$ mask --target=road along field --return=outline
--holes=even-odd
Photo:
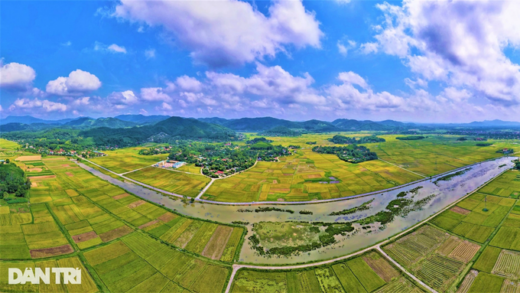
[[[172,171],[154,167],[148,167],[137,171],[125,174],[124,176],[149,185],[174,193],[191,197],[196,197],[201,190],[211,181],[208,177],[201,175],[187,174],[187,173]]]
[[[303,269],[281,270],[272,271],[266,270],[242,269],[238,271],[231,288],[231,292],[307,292],[311,293],[320,292],[423,292],[406,278],[377,252],[371,251],[360,256],[336,262],[330,264]]]

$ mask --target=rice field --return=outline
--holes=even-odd
[[[440,214],[431,221],[434,225],[456,234],[480,243],[486,242],[497,227],[501,224],[515,204],[515,199],[501,197],[483,193],[479,192],[473,194],[469,197],[458,203],[455,207]],[[503,175],[494,180],[502,178]]]
[[[505,277],[511,279],[520,279],[520,253],[506,250],[502,250],[498,258],[492,271],[493,274]]]
[[[140,232],[135,232],[117,241],[113,242],[108,245],[85,252],[84,257],[111,292],[180,292],[184,290],[188,292],[213,292],[218,293],[222,292],[228,277],[231,272],[231,268],[227,266],[190,255],[171,248]]]
[[[468,165],[503,156],[495,151],[508,147],[513,147],[510,142],[503,141],[489,140],[494,145],[487,147],[477,147],[475,141],[457,141],[456,137],[443,135],[442,136],[428,135],[427,139],[411,141],[395,140],[396,135],[382,135],[386,142],[374,144],[367,144],[369,148],[377,153],[379,158],[390,162],[412,171],[428,176],[435,175]]]
[[[446,233],[432,226],[425,225],[413,232],[382,248],[388,253],[388,255],[408,269],[416,276],[428,285],[437,291],[442,292],[446,291],[455,281],[463,269],[475,256],[482,246]],[[467,290],[467,286],[462,290]]]
[[[482,188],[480,192],[494,195],[504,197],[510,197],[516,199],[520,198],[520,173],[517,171],[508,171],[503,174]]]
[[[336,155],[321,154],[315,153],[308,149],[298,150],[298,154],[281,158],[281,162],[258,162],[256,166],[245,172],[220,180],[216,180],[202,197],[206,199],[231,202],[268,201],[303,201],[317,199],[326,199],[344,197],[393,187],[423,178],[382,161],[369,161],[358,164],[351,164],[339,160]],[[316,179],[326,177],[334,177],[338,183],[318,183]]]
[[[242,269],[238,271],[230,292],[306,292],[310,293],[321,292],[414,292],[421,292],[417,287],[401,276],[400,272],[396,269],[377,252],[368,252],[362,256],[333,263],[329,265],[287,271]]]
[[[154,167],[149,167],[136,171],[124,175],[127,177],[152,186],[174,193],[191,197],[196,197],[198,194],[210,181],[208,177],[201,175],[188,174]]]
[[[149,166],[154,164],[167,158],[168,154],[150,155],[138,155],[139,150],[148,148],[144,147],[132,147],[130,148],[126,148],[109,151],[103,151],[107,156],[91,158],[90,160],[104,167],[117,173],[123,173]]]

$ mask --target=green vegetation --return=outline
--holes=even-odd
[[[436,179],[433,183],[437,185],[438,185],[438,182],[444,181],[448,181],[455,177],[462,175],[472,169],[470,168],[466,168],[466,169],[450,174],[446,175]]]
[[[5,198],[6,200],[12,195],[19,197],[25,197],[27,193],[31,186],[31,182],[26,176],[25,172],[21,168],[17,166],[13,163],[9,163],[9,159],[4,163],[0,163],[0,199]]]
[[[258,134],[261,135],[269,136],[274,137],[289,137],[300,136],[302,133],[299,131],[295,131],[287,127],[283,126],[278,126]]]
[[[355,145],[350,145],[345,147],[327,146],[317,146],[312,148],[313,152],[325,154],[336,154],[338,157],[340,159],[347,162],[356,163],[373,160],[377,160],[378,158],[376,153],[371,151],[364,146],[360,146],[353,144]]]
[[[476,146],[483,147],[485,147],[493,145],[493,143],[477,143]]]
[[[383,138],[378,137],[374,135],[372,136],[364,136],[359,138],[353,137],[348,137],[340,135],[335,135],[335,136],[329,139],[329,141],[334,143],[337,144],[359,144],[370,143],[385,142],[385,139]]]
[[[356,213],[356,212],[370,209],[370,204],[376,199],[372,199],[370,200],[365,202],[360,205],[349,209],[345,209],[337,212],[333,212],[329,214],[330,216],[345,215]]]
[[[401,140],[421,140],[427,138],[424,136],[406,136],[404,137],[396,137],[396,139]]]
[[[248,238],[258,254],[271,256],[278,255],[288,256],[310,251],[331,245],[336,242],[334,235],[344,235],[355,230],[350,223],[318,223],[296,222],[285,222],[281,223],[275,222],[260,222],[253,225],[254,234]]]

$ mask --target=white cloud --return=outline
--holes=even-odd
[[[346,4],[351,2],[351,0],[335,0],[335,2],[342,4]]]
[[[148,111],[144,109],[140,109],[139,114],[144,115],[148,115]]]
[[[365,44],[361,44],[360,49],[363,54],[367,54],[376,53],[378,52],[378,44],[376,43],[363,43]]]
[[[185,75],[180,77],[176,78],[176,83],[179,88],[185,91],[196,92],[198,92],[202,90],[202,83],[196,79]]]
[[[409,86],[409,87],[413,89],[420,88],[424,88],[428,86],[428,82],[426,80],[418,78],[415,81],[409,78],[405,78],[405,84]]]
[[[346,44],[342,41],[338,41],[337,44],[338,52],[343,55],[346,56],[349,50],[355,48],[356,46],[356,42],[351,40],[347,40],[346,43]]]
[[[158,87],[154,87],[150,88],[142,88],[141,91],[141,98],[146,101],[164,101],[168,102],[172,100],[170,96],[164,93],[162,88]]]
[[[149,50],[145,50],[144,54],[147,60],[148,59],[152,59],[156,57],[156,53],[155,49],[147,49]]]
[[[126,54],[127,52],[125,48],[126,47],[118,46],[117,44],[113,44],[109,46],[108,45],[107,50],[108,50],[115,53],[121,53]]]
[[[90,97],[82,97],[77,99],[72,102],[72,105],[77,106],[84,106],[89,105],[90,101]]]
[[[40,100],[36,98],[32,100],[25,98],[16,99],[13,104],[9,107],[9,111],[16,111],[17,109],[28,110],[41,109],[46,112],[50,112],[59,111],[63,112],[67,110],[67,106],[61,103],[54,102],[47,100]]]
[[[198,1],[142,1],[122,0],[115,10],[113,16],[153,26],[161,26],[174,35],[179,42],[191,51],[191,56],[198,62],[202,62],[214,66],[238,65],[261,59],[265,56],[273,57],[279,52],[284,52],[287,45],[293,45],[298,48],[309,46],[320,48],[320,39],[323,35],[313,12],[306,11],[301,1],[290,1],[274,0],[268,10],[268,15],[263,14],[247,2],[229,0],[205,2],[202,7]]]
[[[357,74],[352,72],[343,72],[338,75],[338,78],[343,84],[329,86],[325,91],[327,92],[329,101],[337,106],[335,108],[344,109],[380,110],[382,109],[389,110],[402,108],[405,104],[405,100],[401,97],[396,96],[386,92],[374,93],[369,87],[365,80]],[[358,89],[353,85],[358,85],[362,90]]]
[[[163,102],[161,108],[164,110],[171,111],[173,109],[172,106],[165,102]]]
[[[0,87],[13,89],[18,90],[26,90],[32,83],[36,76],[34,69],[29,66],[19,63],[13,62],[3,65],[0,62]]]
[[[445,88],[441,94],[441,97],[443,97],[455,102],[461,102],[465,101],[471,97],[472,95],[468,90],[464,89],[457,89],[453,87],[447,87],[449,88]]]
[[[378,46],[382,52],[403,58],[404,62],[413,72],[419,74],[423,79],[441,81],[454,88],[464,86],[469,91],[486,98],[492,103],[508,106],[520,103],[520,65],[512,61],[504,52],[507,48],[520,48],[520,19],[517,14],[520,9],[520,1],[495,1],[491,0],[471,1],[456,1],[442,0],[436,1],[404,0],[402,6],[395,6],[387,3],[376,6],[385,14],[385,21],[382,26],[383,30],[375,36]]]
[[[46,92],[50,94],[66,96],[68,95],[72,96],[76,95],[80,95],[84,93],[93,91],[98,89],[101,87],[101,83],[98,78],[94,75],[88,72],[78,69],[71,72],[68,77],[59,77],[55,80],[49,81],[46,87]]]
[[[136,104],[139,102],[139,98],[135,95],[133,91],[129,90],[125,90],[127,91],[119,92],[114,92],[109,95],[107,99],[108,103],[109,103],[108,107],[115,107],[118,109],[122,109],[127,107],[127,106]]]
[[[71,46],[72,42],[71,44],[71,41],[68,41],[61,44],[61,45],[65,47],[67,47]]]

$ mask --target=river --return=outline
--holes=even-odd
[[[228,223],[235,221],[249,222],[247,238],[251,233],[252,224],[261,221],[274,221],[278,222],[295,221],[342,222],[367,217],[385,209],[389,202],[394,199],[398,193],[423,186],[414,196],[414,200],[420,200],[433,194],[437,195],[419,210],[413,211],[402,217],[397,217],[383,229],[370,232],[361,232],[348,237],[338,237],[336,244],[297,256],[287,257],[273,257],[269,258],[256,255],[246,239],[240,254],[240,262],[259,264],[290,264],[328,259],[348,254],[374,244],[408,228],[432,215],[466,195],[513,166],[512,157],[504,158],[488,161],[468,167],[470,170],[461,175],[453,177],[448,181],[440,181],[436,184],[433,183],[437,177],[405,186],[391,191],[383,191],[369,196],[350,199],[340,201],[297,205],[262,205],[262,207],[274,207],[293,210],[293,214],[282,212],[245,213],[237,211],[244,208],[253,210],[258,206],[236,206],[201,203],[185,204],[180,200],[171,198],[128,181],[121,181],[104,174],[97,170],[81,163],[77,164],[95,175],[140,197],[159,204],[183,214],[194,217]],[[370,205],[370,209],[345,216],[329,216],[331,212],[352,208],[372,199],[374,200]],[[303,210],[312,211],[313,215],[302,215],[298,213]]]

